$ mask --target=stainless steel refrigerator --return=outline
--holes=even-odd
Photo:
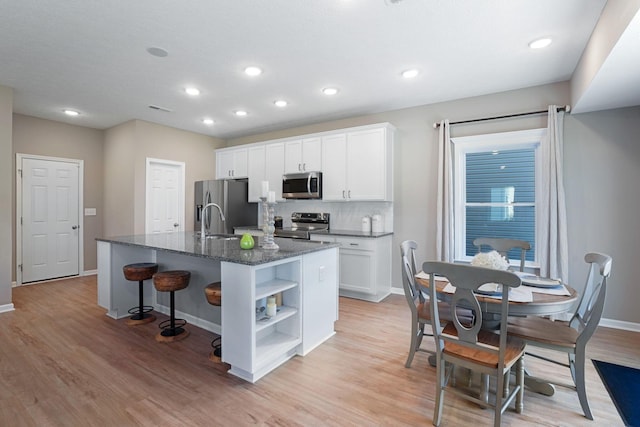
[[[202,208],[209,203],[217,203],[221,208],[226,219],[222,223],[218,210],[214,207],[209,207],[206,212],[205,223],[205,232],[209,234],[216,233],[233,234],[234,227],[258,225],[258,203],[248,203],[248,180],[208,180],[208,181],[195,181],[195,205],[194,231],[198,233],[201,229],[201,221],[203,217]]]

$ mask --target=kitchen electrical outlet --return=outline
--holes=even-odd
[[[84,211],[84,215],[87,216],[95,216],[96,214],[96,208],[85,208]]]
[[[319,269],[319,280],[320,282],[324,281],[325,277],[325,266],[320,266]]]

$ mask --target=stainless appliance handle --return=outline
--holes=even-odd
[[[307,190],[309,195],[311,195],[311,174],[309,174],[307,180]]]

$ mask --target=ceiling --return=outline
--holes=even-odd
[[[14,89],[14,112],[103,130],[135,118],[225,139],[284,128],[570,80],[607,0],[372,0],[182,0],[89,1],[85,0],[0,0],[0,84]],[[619,67],[629,65],[629,56],[639,60],[640,37],[628,37],[626,43],[618,43],[586,94],[590,110],[640,104],[640,84],[625,86],[620,83],[621,75],[638,80],[640,66],[633,74]],[[542,36],[551,36],[554,41],[547,49],[531,50],[526,44]],[[611,84],[622,88],[627,105],[612,103]],[[251,64],[262,68],[264,73],[253,78],[244,74],[243,69]],[[421,71],[414,79],[403,79],[400,73],[412,67]],[[146,51],[151,46],[167,50],[167,57],[155,57]],[[202,93],[194,98],[183,93],[186,86],[197,86]],[[67,107],[81,112],[77,118],[66,117],[61,111]],[[338,95],[326,96],[320,90],[330,86],[338,88]],[[285,108],[273,106],[276,99],[289,101]],[[233,115],[239,108],[249,112],[244,118]],[[216,122],[210,127],[201,122],[206,116]],[[170,111],[150,109],[151,104]],[[638,88],[639,92],[631,94],[630,87]]]

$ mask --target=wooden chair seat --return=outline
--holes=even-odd
[[[578,331],[570,327],[567,322],[554,321],[540,317],[529,317],[525,318],[509,318],[508,332],[512,335],[547,344],[569,348],[575,348],[578,336]]]
[[[475,348],[471,348],[451,342],[446,342],[444,348],[443,352],[454,357],[485,366],[494,369],[498,369],[499,357],[498,353],[492,353]],[[505,353],[505,364],[510,365],[515,363],[524,354],[525,346],[525,342],[519,338],[507,336],[507,345]],[[499,335],[489,331],[481,330],[478,335],[478,342],[495,347],[499,346]],[[457,330],[453,324],[449,323],[445,327],[442,333],[448,335],[457,336]]]

